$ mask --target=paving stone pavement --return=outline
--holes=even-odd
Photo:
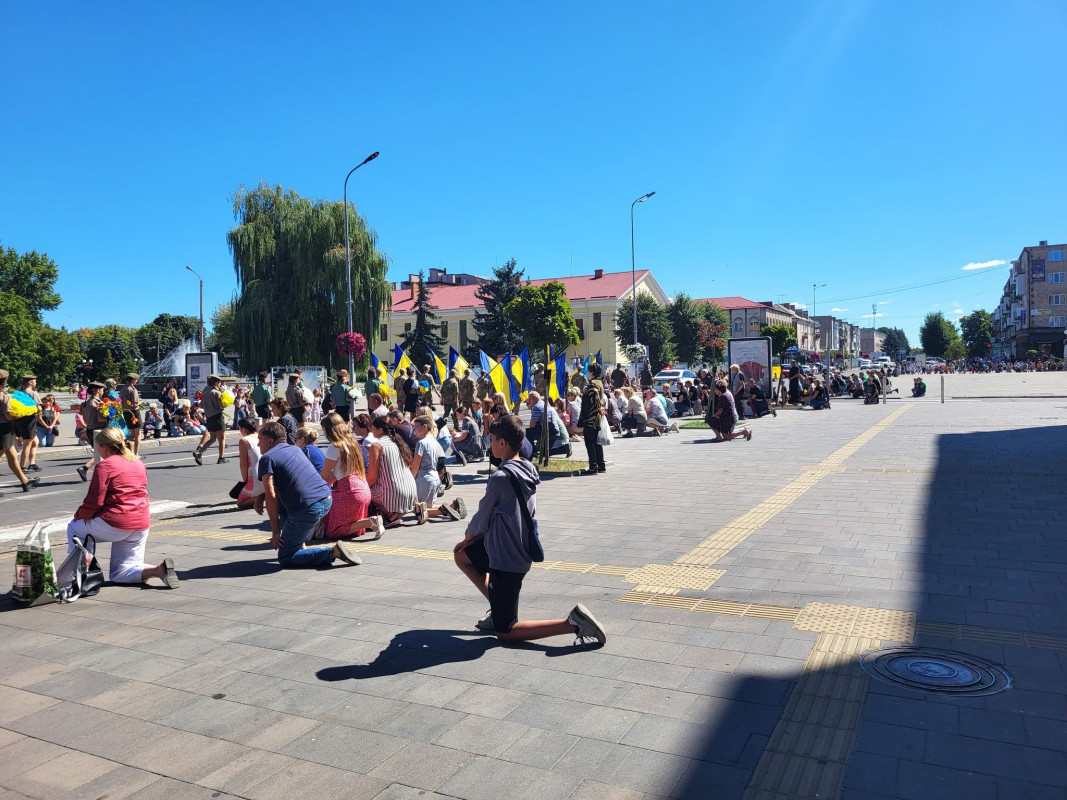
[[[936,396],[873,407],[839,400],[829,412],[791,411],[751,423],[754,439],[714,445],[701,429],[657,439],[618,440],[607,476],[545,480],[538,491],[538,518],[550,563],[531,572],[523,587],[522,618],[557,618],[581,601],[607,624],[609,643],[598,651],[575,648],[567,637],[506,647],[472,629],[487,606],[448,559],[463,530],[456,522],[403,527],[368,545],[360,567],[279,571],[260,519],[249,511],[169,521],[152,529],[148,558],[174,557],[183,582],[180,590],[107,586],[94,598],[24,611],[0,604],[0,798],[319,798],[596,798],[1061,798],[1067,796],[1067,622],[1066,401],[971,400],[939,404]],[[1012,675],[1012,688],[987,697],[923,694],[869,678],[857,664],[862,653],[896,644],[929,646],[988,659]],[[707,588],[640,585],[640,575],[667,576],[694,547],[739,525],[745,533],[707,568],[717,573]],[[473,465],[456,471],[454,491],[474,506],[486,480]],[[793,484],[788,503],[768,501]],[[0,568],[14,571],[9,553]]]

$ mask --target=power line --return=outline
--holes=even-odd
[[[985,272],[977,271],[972,274],[965,275],[904,287],[875,292],[864,295],[841,298],[827,302],[832,304],[851,301],[852,300],[865,299],[885,295],[915,290],[958,280],[992,274],[996,275],[996,271]]]

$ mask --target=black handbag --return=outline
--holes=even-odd
[[[525,496],[515,475],[509,470],[503,470],[511,482],[520,506],[522,518],[525,523],[528,534],[524,537],[523,546],[532,562],[544,562],[545,554],[539,539],[538,523],[530,516]]]
[[[70,553],[56,571],[57,601],[64,603],[71,603],[82,597],[89,597],[98,593],[104,581],[102,570],[95,556],[96,541],[91,535],[87,535],[84,543],[77,537],[72,537],[72,542],[75,549]]]
[[[229,492],[229,497],[235,500],[239,497],[240,493],[247,483],[244,481],[238,481],[231,489]]]

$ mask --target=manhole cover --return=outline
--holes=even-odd
[[[922,691],[940,694],[988,695],[1010,688],[1012,681],[1011,676],[1001,668],[971,655],[948,651],[911,648],[896,648],[870,652],[862,656],[860,665],[870,675],[886,682]]]

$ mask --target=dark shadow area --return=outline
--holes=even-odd
[[[887,606],[915,611],[920,627],[912,647],[934,648],[983,659],[1011,673],[1014,687],[994,695],[948,695],[915,690],[872,678],[854,731],[825,716],[832,700],[816,695],[798,717],[826,734],[823,739],[798,736],[796,749],[813,776],[843,773],[842,799],[927,799],[931,797],[1067,797],[1067,760],[1063,752],[1067,734],[1067,648],[1039,637],[1067,637],[1067,426],[939,435],[935,470],[929,481],[920,536],[873,559],[886,575],[897,575],[914,581],[919,594],[885,592]],[[695,760],[674,790],[673,798],[737,800],[748,785],[762,779],[755,769],[787,704],[795,682],[743,677],[722,694],[730,694],[725,707],[714,710],[714,728],[691,754]],[[796,793],[786,775],[778,786],[782,797],[809,796]],[[832,675],[819,671],[808,676],[827,686]],[[830,736],[844,736],[845,750],[835,752]],[[844,669],[851,676],[864,676],[858,663]],[[875,602],[840,600],[843,605],[876,606]],[[753,701],[769,714],[753,711]],[[865,540],[876,547],[877,536]]]
[[[275,559],[268,560],[258,559],[257,560],[216,563],[187,569],[183,569],[180,564],[176,565],[178,576],[181,581],[245,578],[271,574],[281,571],[282,568]]]
[[[221,551],[251,551],[256,552],[273,550],[273,549],[269,541],[265,541],[257,544],[250,544],[226,546],[220,548]]]
[[[320,680],[330,682],[367,679],[401,674],[449,663],[459,663],[476,660],[491,648],[508,647],[551,653],[556,650],[568,650],[572,652],[578,648],[552,648],[533,643],[501,644],[491,633],[472,640],[470,630],[459,631],[422,629],[416,629],[403,632],[394,637],[386,648],[369,664],[325,668],[315,674]]]

